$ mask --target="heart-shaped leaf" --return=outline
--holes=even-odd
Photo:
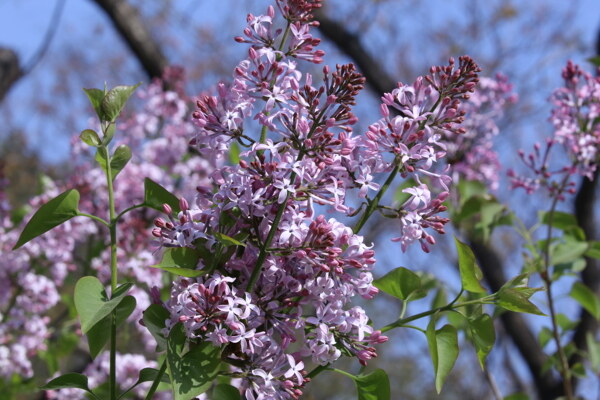
[[[113,181],[119,173],[126,165],[132,156],[131,149],[126,145],[119,145],[115,150],[110,162],[111,172],[111,177]],[[103,147],[97,150],[96,154],[95,159],[99,164],[104,171],[107,172],[107,161],[106,154],[108,150]]]
[[[488,314],[483,314],[473,320],[469,320],[469,324],[471,335],[477,354],[480,365],[483,371],[485,364],[485,360],[487,356],[492,349],[495,342],[495,333],[493,320]]]
[[[41,206],[38,210],[32,217],[25,227],[13,249],[13,251],[36,237],[41,235],[59,225],[78,215],[78,208],[80,196],[79,192],[75,189],[71,189],[59,195]]]
[[[100,105],[103,116],[107,121],[113,122],[118,117],[132,93],[141,84],[138,84],[134,86],[119,85],[109,90],[103,97]]]
[[[231,237],[219,232],[215,232],[213,235],[215,239],[225,246],[240,246],[244,247],[247,246],[243,243]]]
[[[367,375],[360,375],[353,377],[357,388],[358,398],[360,400],[391,400],[391,395],[389,379],[387,374],[383,369],[378,369]]]
[[[101,142],[99,135],[93,130],[89,129],[86,129],[82,131],[80,135],[80,139],[86,144],[90,146],[95,147],[100,146]]]
[[[168,204],[176,214],[180,211],[179,202],[178,198],[159,184],[148,178],[145,178],[144,183],[144,204],[159,211],[163,211],[163,204]]]
[[[105,94],[103,90],[95,88],[91,88],[89,89],[83,89],[91,103],[99,118],[101,122],[102,121],[106,120],[103,113],[101,105]]]
[[[42,390],[54,390],[66,388],[76,388],[84,390],[91,393],[91,391],[88,386],[88,380],[87,376],[77,373],[67,373],[51,380],[41,387]]]
[[[485,288],[481,285],[480,281],[482,278],[482,273],[476,262],[475,257],[470,247],[456,238],[455,237],[455,242],[458,254],[458,261],[462,285],[465,290],[474,293],[486,293]]]
[[[144,325],[150,332],[157,342],[158,347],[158,351],[162,351],[166,349],[167,345],[167,341],[163,333],[163,331],[166,325],[166,320],[170,318],[169,312],[163,307],[157,304],[152,304],[143,312],[143,319]]]
[[[598,321],[600,318],[600,299],[591,289],[580,282],[575,282],[572,287],[570,294],[570,296],[574,299],[589,313]]]
[[[435,378],[435,384],[437,392],[440,393],[446,378],[452,369],[459,353],[457,330],[451,325],[444,325],[440,330],[435,330],[435,318],[432,318],[426,331],[428,345],[434,368]]]
[[[130,148],[126,145],[121,145],[116,148],[111,160],[110,167],[111,165],[111,174],[113,181],[119,173],[126,165],[132,157],[132,153]]]
[[[235,387],[228,384],[220,383],[213,388],[212,395],[211,399],[226,400],[241,400],[239,389]]]
[[[119,292],[115,291],[115,295],[109,300],[102,284],[96,277],[87,276],[82,278],[76,283],[74,299],[75,305],[80,318],[82,331],[85,335],[97,324],[114,310],[123,301],[128,289],[133,285],[127,284],[122,286]]]
[[[377,279],[373,282],[374,286],[386,293],[404,301],[409,300],[413,294],[421,288],[421,281],[418,275],[402,266],[391,271],[381,278]]]
[[[94,359],[102,350],[110,338],[111,315],[108,315],[92,327],[87,334],[89,348],[91,357]],[[125,296],[116,308],[117,318],[116,322],[118,327],[129,317],[135,308],[136,304],[136,299],[132,296]]]
[[[177,324],[171,331],[167,343],[167,363],[175,400],[188,400],[203,393],[211,386],[212,382],[217,376],[220,370],[221,365],[220,354],[220,349],[214,346],[209,342],[204,342],[199,345],[191,345],[187,352],[184,351],[185,346],[182,345],[182,338],[185,343],[185,337],[183,333],[183,328],[181,324]]]
[[[539,289],[533,288],[523,288],[517,287],[515,288],[503,288],[498,293],[497,305],[509,311],[524,312],[539,315],[545,315],[532,303],[528,300],[535,291],[539,291]]]

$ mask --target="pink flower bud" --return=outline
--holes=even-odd
[[[189,205],[186,199],[185,198],[181,198],[179,201],[179,205],[182,212],[189,210]]]

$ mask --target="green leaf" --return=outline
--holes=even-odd
[[[571,291],[569,295],[574,299],[589,313],[598,321],[600,318],[600,298],[590,289],[581,282],[575,282],[572,287]]]
[[[213,235],[217,241],[218,241],[223,245],[227,247],[230,246],[240,246],[245,247],[247,246],[243,243],[235,239],[224,234],[219,232],[215,232]]]
[[[169,248],[164,252],[160,263],[152,267],[163,269],[167,267],[177,267],[183,269],[196,270],[200,256],[199,252],[194,249],[186,247],[179,247],[175,248]]]
[[[577,221],[574,215],[564,212],[559,211],[555,211],[552,213],[543,211],[539,211],[538,215],[540,222],[547,225],[551,222],[553,227],[559,229],[563,230],[567,230],[573,227],[577,227],[578,225]],[[550,222],[550,217],[552,218]]]
[[[131,158],[132,154],[130,148],[125,145],[119,145],[116,149],[111,159],[110,165],[111,167],[111,176],[113,181],[121,170],[122,170]],[[107,170],[106,148],[99,148],[96,153],[95,159],[99,164],[104,171],[108,171]]]
[[[577,320],[573,321],[563,313],[557,313],[556,316],[556,320],[558,325],[562,330],[564,335],[567,331],[569,331],[573,329],[578,325],[579,321]]]
[[[82,131],[80,135],[80,139],[86,144],[93,147],[98,147],[101,143],[101,141],[99,136],[94,130],[88,129],[86,129]]]
[[[480,283],[482,276],[481,270],[477,264],[473,253],[469,246],[459,240],[455,236],[455,242],[458,254],[458,260],[461,279],[463,289],[473,293],[486,293],[486,291]]]
[[[508,281],[502,286],[500,290],[502,290],[507,288],[526,287],[529,279],[530,273],[523,273],[514,277]]]
[[[560,243],[552,247],[551,254],[551,265],[557,265],[565,263],[570,263],[574,261],[583,256],[588,249],[588,242],[581,242],[571,241],[567,243]]]
[[[468,200],[473,197],[477,196],[481,197],[482,194],[487,192],[487,188],[482,182],[470,180],[460,180],[458,184],[458,190],[460,194],[460,198],[461,206]]]
[[[87,334],[89,348],[92,359],[95,359],[97,355],[101,352],[104,347],[108,342],[110,337],[111,319],[111,315],[108,315],[92,327]],[[117,326],[120,326],[131,314],[134,310],[137,302],[133,296],[125,296],[116,308],[117,318]]]
[[[405,301],[409,300],[414,293],[421,289],[421,280],[418,275],[408,269],[403,267],[399,267],[391,271],[381,278],[374,280],[374,286],[386,293],[399,299]]]
[[[101,101],[101,110],[104,116],[107,121],[114,122],[121,112],[132,93],[140,84],[133,86],[127,86],[123,85],[117,86],[108,91]]]
[[[504,205],[499,203],[495,201],[488,201],[481,205],[481,213],[480,222],[476,226],[479,228],[483,229],[484,237],[488,238],[492,228],[495,226],[496,222],[500,220],[506,209]]]
[[[543,327],[538,334],[538,340],[543,349],[552,339],[553,337],[553,334],[551,330],[547,327]]]
[[[114,123],[110,123],[106,122],[104,129],[103,127],[104,136],[102,142],[103,145],[106,146],[111,142],[114,136],[116,129],[116,124]]]
[[[173,274],[179,276],[190,278],[195,278],[201,276],[206,272],[203,270],[194,270],[186,268],[174,267],[163,267],[159,265],[153,265],[152,268],[157,268]]]
[[[585,254],[585,256],[590,257],[596,259],[600,259],[600,241],[591,241],[587,243],[589,243],[589,247]]]
[[[140,383],[147,382],[151,382],[155,380],[158,375],[159,371],[159,370],[152,368],[144,368],[140,371],[139,375],[138,384]],[[161,377],[160,382],[166,383],[169,384],[170,382],[168,375],[163,373]]]
[[[130,148],[126,145],[121,145],[116,148],[111,160],[110,167],[111,165],[111,174],[113,182],[119,173],[126,165],[132,157],[132,153]]]
[[[585,60],[589,62],[594,66],[597,67],[600,67],[600,56],[594,56],[596,57],[592,57]]]
[[[104,121],[105,119],[101,106],[103,100],[106,93],[102,90],[94,88],[88,89],[83,89],[87,96],[94,109],[100,120],[100,121]]]
[[[157,342],[158,347],[158,351],[164,351],[167,347],[167,341],[163,333],[163,330],[166,325],[166,320],[170,318],[170,314],[163,306],[156,304],[151,304],[143,313],[143,319],[144,325],[149,331]]]
[[[459,353],[457,332],[456,328],[451,325],[444,325],[440,330],[435,330],[435,318],[432,318],[428,326],[426,333],[428,345],[434,368],[436,389],[438,394],[440,393],[445,380],[452,369]]]
[[[586,335],[586,340],[588,357],[592,370],[599,374],[600,371],[600,344],[594,337],[593,332],[588,332]]]
[[[174,400],[188,400],[205,392],[210,386],[212,382],[217,376],[221,367],[220,354],[220,349],[214,346],[209,342],[205,342],[199,345],[191,345],[189,350],[186,353],[181,343],[185,338],[181,324],[177,324],[171,331],[167,343],[167,363],[174,396]]]
[[[153,382],[158,375],[160,371],[156,369],[152,368],[143,368],[139,373],[139,377],[135,384],[134,384],[129,388],[118,396],[118,400],[125,398],[126,395],[137,386],[145,382]],[[168,376],[164,373],[160,377],[160,382],[170,384],[170,380]]]
[[[229,160],[232,165],[236,165],[239,163],[240,159],[240,148],[238,143],[233,141],[232,141],[229,147]]]
[[[220,383],[213,388],[212,395],[211,399],[220,400],[241,400],[240,391],[235,387],[224,383]]]
[[[530,400],[529,396],[527,394],[518,392],[520,393],[514,393],[508,396],[504,397],[504,400]]]
[[[44,385],[39,388],[45,390],[53,390],[67,388],[76,388],[84,390],[91,393],[91,391],[88,386],[88,380],[87,376],[77,373],[68,373],[51,380]]]
[[[28,222],[15,245],[14,244],[13,250],[17,249],[34,238],[41,235],[55,227],[65,222],[78,215],[78,208],[80,196],[79,191],[72,189],[62,193],[41,206]]]
[[[532,295],[528,292],[524,292],[521,288],[503,288],[498,293],[497,305],[509,311],[522,312],[538,315],[545,315],[532,303],[527,299]],[[527,289],[538,290],[538,289],[527,288]]]
[[[177,197],[164,188],[159,184],[148,178],[145,178],[144,183],[144,204],[159,211],[163,211],[163,204],[168,204],[176,214],[180,212],[179,201]]]
[[[493,320],[488,314],[482,314],[477,318],[469,321],[471,334],[479,362],[482,370],[485,368],[485,360],[487,356],[492,349],[495,342],[495,333]]]
[[[376,369],[376,370],[366,375],[362,375],[354,376],[354,380],[357,388],[358,400],[387,400],[391,399],[390,384],[387,373],[381,369]]]
[[[102,284],[96,277],[87,276],[80,278],[75,287],[75,291],[74,300],[76,308],[80,318],[82,332],[86,334],[97,324],[114,310],[123,300],[126,294],[126,290],[122,290],[117,296],[114,296],[109,300]],[[127,289],[131,287],[131,283],[123,286]]]

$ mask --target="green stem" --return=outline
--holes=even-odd
[[[571,372],[565,352],[560,340],[560,337],[552,292],[552,279],[549,272],[550,266],[550,249],[553,227],[552,225],[555,211],[558,203],[558,194],[554,198],[548,213],[547,230],[547,239],[544,248],[543,256],[544,264],[541,276],[545,284],[548,304],[552,325],[552,331],[553,339],[557,347],[557,351],[559,356],[560,368],[560,373],[563,379],[563,386],[567,400],[574,400],[571,378]],[[569,175],[566,175],[562,182],[558,192],[560,194],[568,182]]]
[[[452,310],[470,305],[481,304],[493,304],[493,299],[495,295],[491,295],[483,298],[468,301],[456,304],[453,303],[414,315],[406,318],[402,318],[381,328],[380,330],[382,333],[398,327],[401,327],[411,322],[434,314],[440,312]]]
[[[108,222],[101,218],[96,216],[79,211],[77,212],[77,216],[83,216],[89,218],[98,222],[106,226],[107,227],[111,226],[110,225]]]
[[[374,199],[369,202],[367,207],[365,211],[356,225],[353,229],[353,233],[357,234],[361,229],[376,209],[381,199],[393,181],[399,171],[400,167],[397,163],[396,165],[377,194]]]
[[[285,209],[291,193],[288,192],[284,201],[280,207],[272,224],[267,237],[260,249],[259,255],[257,259],[256,264],[251,276],[246,291],[251,292],[257,280],[268,252],[269,248]],[[321,122],[321,120],[325,114],[327,107],[325,107],[319,114],[315,120],[311,129],[308,133],[306,138],[310,139]],[[301,161],[305,154],[305,149],[301,147],[296,161]],[[290,175],[290,182],[293,183],[296,177],[296,173],[292,171]]]
[[[270,229],[267,237],[265,241],[261,247],[256,263],[255,267],[250,278],[246,291],[251,292],[258,278],[264,262],[268,253],[268,249],[275,235],[277,228],[285,210],[290,195],[289,191],[283,203],[279,208],[272,225]],[[292,172],[290,176],[290,182],[293,182],[295,180],[296,176],[295,172]],[[300,153],[299,158],[304,154]]]
[[[141,208],[146,206],[145,202],[140,204],[137,204],[130,207],[122,211],[117,215],[115,219],[116,221],[120,220],[121,217],[127,213],[135,209]]]
[[[167,363],[166,356],[162,363],[160,369],[149,390],[145,398],[145,400],[151,400],[158,387],[163,376],[167,366]]]
[[[322,372],[329,369],[330,364],[326,364],[328,365],[320,365],[315,368],[309,373],[307,375],[308,378],[313,378]]]
[[[111,161],[110,153],[107,147],[103,146],[99,150],[105,152],[106,164],[106,172],[109,202],[109,218],[110,222],[109,227],[111,244],[110,242],[111,263],[110,267],[111,273],[111,296],[117,288],[117,223],[115,207],[114,192],[112,176],[112,171],[110,167]],[[116,369],[116,309],[111,313],[110,350],[109,391],[111,400],[117,400]]]
[[[355,378],[355,376],[345,371],[336,368],[332,368],[329,370],[331,370],[346,376],[354,380]]]

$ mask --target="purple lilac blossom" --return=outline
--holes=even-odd
[[[446,147],[448,163],[451,167],[451,173],[455,181],[463,179],[482,182],[492,190],[497,190],[499,182],[499,172],[501,168],[497,152],[493,148],[493,139],[500,132],[497,123],[503,116],[506,108],[517,101],[517,96],[512,91],[512,86],[505,75],[498,74],[495,78],[481,77],[476,90],[464,104],[465,116],[465,121],[462,125],[466,132],[461,135],[448,135],[444,137]]]
[[[117,383],[122,391],[131,388],[138,380],[140,371],[145,368],[151,368],[156,369],[158,365],[155,361],[148,360],[143,356],[139,354],[126,354],[116,353],[116,371]],[[89,388],[93,390],[108,381],[110,365],[109,352],[104,352],[97,357],[92,363],[87,366],[83,373],[88,379]],[[50,390],[46,391],[46,395],[49,400],[82,400],[87,398],[86,392],[80,389],[70,389]],[[144,399],[147,392],[152,382],[145,382],[132,389],[133,399]],[[157,392],[152,399],[165,400],[169,400],[173,398],[170,392]]]
[[[208,341],[221,349],[221,358],[230,364],[233,376],[241,377],[240,389],[247,399],[298,399],[306,382],[304,366],[310,362],[326,366],[343,355],[355,357],[363,364],[377,355],[374,346],[388,339],[373,328],[363,308],[351,304],[356,295],[371,300],[378,291],[373,285],[374,250],[348,226],[317,213],[314,205],[323,205],[348,216],[361,212],[346,205],[346,193],[353,188],[366,200],[381,188],[374,177],[396,173],[417,183],[405,190],[410,199],[396,208],[400,224],[402,250],[417,240],[426,252],[435,241],[428,229],[442,233],[447,219],[440,216],[451,179],[444,173],[435,173],[434,166],[446,156],[442,135],[465,133],[458,125],[465,119],[460,104],[474,90],[479,69],[469,57],[460,57],[458,67],[452,59],[446,67],[433,67],[429,76],[418,78],[413,85],[402,85],[382,97],[382,119],[371,125],[366,135],[353,135],[352,126],[358,121],[351,109],[365,81],[351,64],[322,69],[322,85],[310,74],[299,71],[299,60],[320,63],[324,53],[314,47],[320,42],[311,35],[313,9],[320,6],[320,1],[280,1],[263,15],[248,15],[245,33],[235,41],[251,45],[247,58],[236,66],[232,84],[219,83],[216,94],[200,96],[193,116],[197,130],[190,144],[209,160],[223,160],[233,142],[246,147],[238,165],[217,167],[211,175],[214,192],[199,189],[194,202],[180,201],[181,212],[174,217],[169,206],[164,206],[168,220],[157,218],[152,233],[166,247],[190,247],[212,256],[202,258],[196,267],[206,272],[198,278],[181,278],[173,284],[166,307],[170,314],[167,331],[180,323],[191,341]],[[282,16],[292,36],[285,40],[287,30],[275,28]],[[243,245],[223,245],[223,236],[243,241]]]
[[[518,153],[526,166],[532,171],[533,175],[520,175],[511,169],[507,173],[512,180],[512,188],[523,188],[529,195],[541,188],[547,190],[550,196],[561,200],[565,200],[565,193],[574,194],[576,182],[572,179],[578,175],[592,180],[597,167],[598,157],[598,147],[600,143],[600,125],[597,120],[600,113],[600,78],[581,70],[579,66],[569,61],[561,73],[565,82],[564,86],[554,91],[549,101],[553,104],[550,120],[554,128],[553,137],[547,138],[544,145],[535,144],[533,152],[527,155],[522,150]],[[552,153],[558,146],[568,157],[560,166]]]

